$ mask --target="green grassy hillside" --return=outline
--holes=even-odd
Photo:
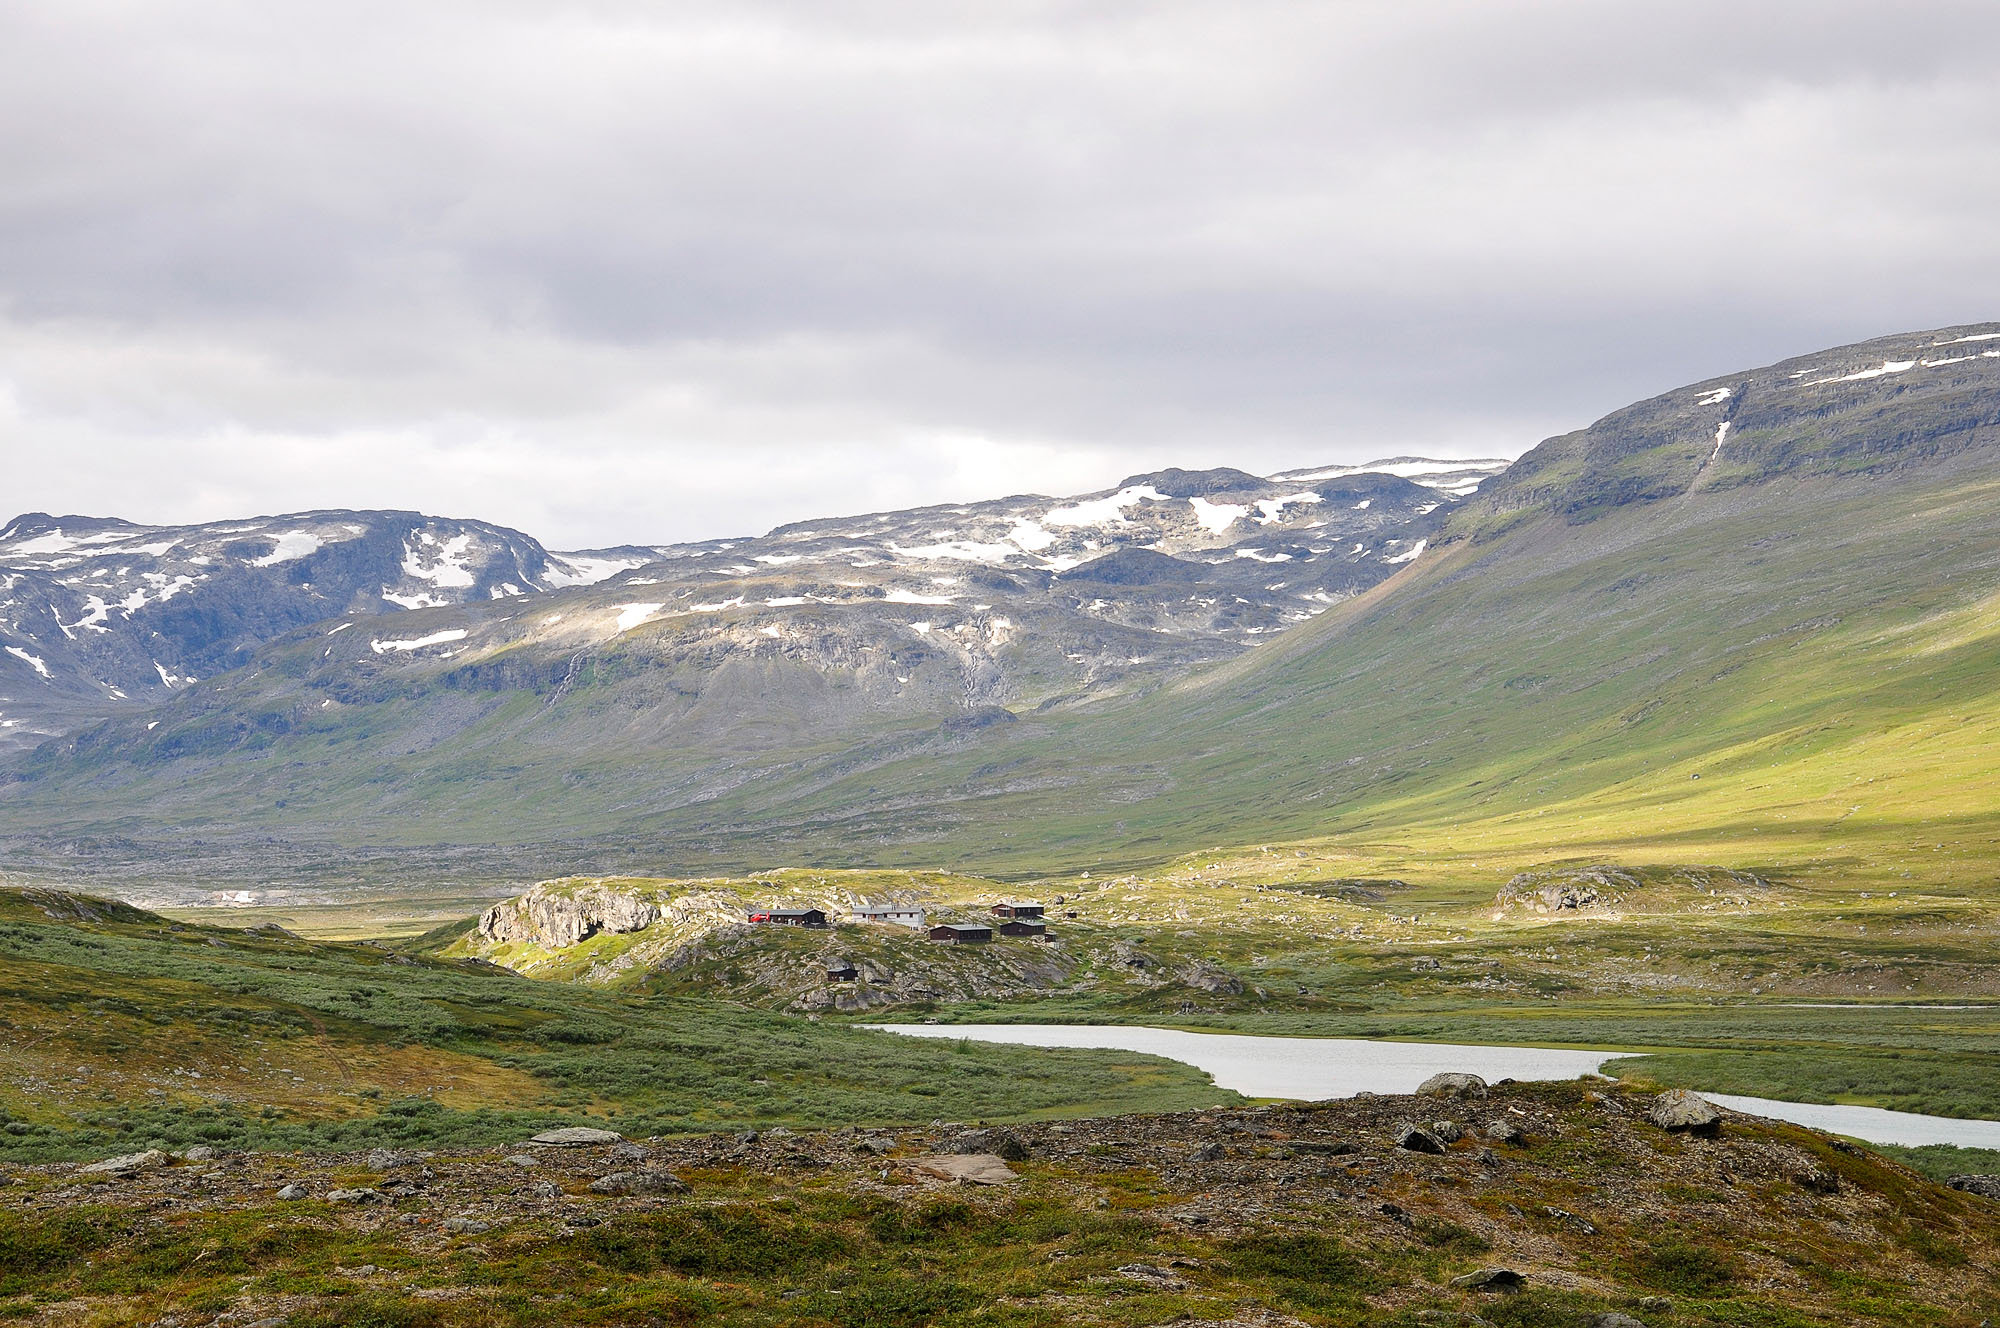
[[[799,721],[811,688],[788,673],[710,688],[701,742],[656,741],[649,698],[669,683],[638,666],[584,677],[552,707],[533,691],[465,692],[442,683],[321,709],[310,725],[273,721],[258,742],[173,755],[174,732],[108,731],[40,757],[3,791],[9,822],[24,839],[126,836],[139,857],[160,823],[195,827],[226,870],[270,837],[309,857],[360,847],[404,874],[755,870],[776,863],[943,866],[1007,875],[1160,861],[1203,846],[1313,837],[1399,875],[1453,876],[1471,898],[1518,865],[1611,854],[1628,863],[1714,863],[1865,883],[1985,890],[2000,822],[1994,746],[2000,711],[2000,365],[1989,331],[1953,330],[1876,341],[1672,392],[1539,448],[1454,517],[1445,539],[1400,576],[1239,660],[1135,697],[984,726],[909,731],[872,712],[828,728]],[[202,724],[257,728],[262,697],[291,666],[281,652]]]
[[[786,1124],[1030,1117],[1231,1101],[1190,1068],[1146,1057],[930,1044],[761,1012],[713,999],[637,999],[570,984],[531,982],[488,964],[442,962],[368,944],[316,943],[271,930],[241,931],[181,924],[127,907],[56,892],[0,890],[0,1159],[67,1158],[198,1143],[269,1148],[363,1147],[372,1144],[504,1143],[554,1123],[605,1123],[637,1135]]]

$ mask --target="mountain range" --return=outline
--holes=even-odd
[[[1005,874],[1154,859],[1202,846],[1311,835],[1431,843],[1535,837],[1551,857],[1643,840],[1692,855],[1745,841],[1827,855],[1873,837],[1954,845],[1977,837],[1999,803],[1978,755],[1999,728],[2000,324],[1883,337],[1677,388],[1540,445],[1509,467],[1405,461],[1256,478],[1232,471],[1158,472],[1081,499],[1024,498],[785,527],[759,539],[666,547],[589,585],[550,586],[551,562],[582,581],[584,560],[522,543],[510,576],[483,560],[455,601],[380,612],[412,579],[327,577],[326,612],[242,645],[237,667],[62,732],[10,761],[1,791],[9,860],[33,872],[147,872],[210,879],[513,879],[559,871],[693,871],[796,863],[950,865]],[[77,579],[53,628],[16,646],[57,674],[56,637],[122,627],[111,592]],[[274,570],[289,518],[242,534],[243,575]],[[56,523],[24,517],[0,543],[10,570]],[[6,680],[8,718],[37,678],[25,666]],[[414,548],[401,534],[371,567],[404,568]],[[130,646],[131,671],[188,672]]]

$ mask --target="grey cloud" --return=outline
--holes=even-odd
[[[147,4],[0,5],[0,435],[20,507],[69,507],[169,520],[338,502],[470,510],[569,544],[726,534],[843,508],[979,496],[978,484],[1062,490],[1162,464],[1286,465],[1409,450],[1516,451],[1650,390],[1845,339],[1992,316],[2000,256],[1984,239],[2000,206],[2000,11],[1982,2],[1608,5],[1579,0],[1300,4],[716,4]]]

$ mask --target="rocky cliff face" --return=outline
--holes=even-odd
[[[660,921],[661,911],[656,904],[631,892],[604,886],[560,888],[544,883],[517,897],[493,905],[481,917],[477,928],[481,937],[496,944],[523,943],[546,949],[566,949],[602,931],[617,934],[640,931]]]

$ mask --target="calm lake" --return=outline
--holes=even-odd
[[[1125,1026],[998,1024],[918,1025],[882,1024],[869,1027],[911,1036],[982,1041],[1034,1046],[1125,1050],[1156,1055],[1190,1064],[1211,1074],[1218,1086],[1249,1096],[1314,1100],[1365,1093],[1407,1094],[1432,1074],[1449,1071],[1473,1072],[1487,1079],[1556,1080],[1597,1072],[1603,1063],[1626,1053],[1524,1047],[1237,1035]],[[1851,1106],[1805,1104],[1708,1093],[1710,1100],[1729,1108],[1874,1142],[1908,1145],[1939,1144],[2000,1149],[2000,1121],[1966,1120]]]

